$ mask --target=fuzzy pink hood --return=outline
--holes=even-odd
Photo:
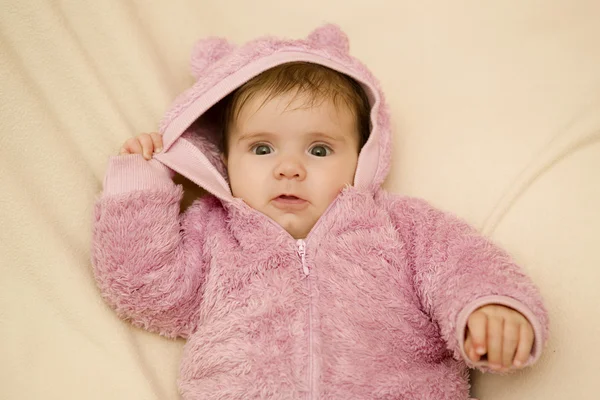
[[[191,67],[196,83],[177,98],[161,122],[160,130],[163,135],[164,151],[154,156],[157,160],[186,177],[222,200],[229,202],[233,199],[226,177],[226,173],[217,148],[218,134],[215,129],[194,122],[220,100],[252,78],[264,71],[281,64],[300,61],[316,63],[346,74],[362,84],[370,101],[372,129],[368,140],[360,153],[354,184],[356,188],[380,187],[390,170],[391,136],[388,110],[377,80],[362,63],[349,54],[348,38],[337,26],[329,24],[316,29],[304,40],[287,40],[268,37],[260,38],[237,47],[222,38],[211,38],[200,40],[194,47],[191,59]]]

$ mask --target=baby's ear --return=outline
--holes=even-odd
[[[210,65],[229,54],[234,50],[235,46],[227,41],[226,39],[218,37],[211,37],[209,38],[202,39],[196,42],[193,48],[191,58],[191,65],[192,75],[197,79],[201,76],[202,72]]]
[[[334,24],[326,24],[316,29],[308,36],[308,40],[320,47],[333,48],[343,53],[349,53],[349,41],[347,36],[340,28],[340,27]]]
[[[223,153],[221,153],[220,156],[221,160],[226,168],[227,168],[227,158],[225,154]]]

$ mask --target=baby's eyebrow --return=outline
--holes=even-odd
[[[278,134],[269,132],[246,132],[235,135],[235,139],[239,142],[247,141],[260,140],[267,140],[279,136]],[[313,131],[305,133],[306,136],[312,139],[322,139],[331,141],[342,142],[346,142],[346,137],[342,135],[331,134],[319,131]]]
[[[316,131],[318,132],[311,132],[310,131],[309,136],[316,138],[321,138],[326,139],[331,141],[335,141],[342,142],[346,141],[346,137],[342,135],[329,134],[324,132],[320,132]]]
[[[267,132],[248,132],[244,133],[241,133],[235,138],[239,141],[249,141],[259,139],[264,139],[273,137],[275,134]]]

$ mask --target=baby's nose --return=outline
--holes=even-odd
[[[306,175],[306,170],[302,164],[299,160],[290,158],[288,159],[282,160],[276,168],[274,174],[276,179],[294,179],[303,180]]]

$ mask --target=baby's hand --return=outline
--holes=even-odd
[[[487,359],[490,369],[506,372],[510,367],[521,368],[529,358],[534,339],[534,334],[532,326],[522,314],[510,308],[500,305],[486,305],[473,312],[469,317],[467,323],[467,332],[464,347],[467,356],[474,362],[479,362],[482,356],[487,354]]]
[[[120,150],[120,155],[131,154],[142,154],[146,160],[150,160],[152,158],[152,154],[162,151],[163,146],[161,134],[155,133],[151,133],[149,134],[145,133],[137,136],[126,141]]]

